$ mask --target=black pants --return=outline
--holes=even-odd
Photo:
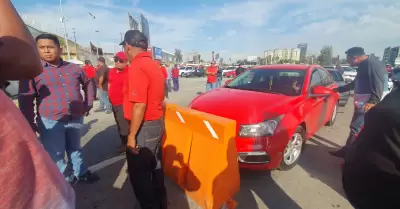
[[[113,113],[117,126],[119,134],[121,139],[122,145],[126,145],[127,143],[127,139],[129,132],[129,121],[124,118],[123,107],[123,105],[112,106]]]
[[[142,209],[167,209],[167,202],[166,189],[164,183],[164,174],[162,168],[161,140],[164,133],[164,119],[144,122],[136,137],[139,148],[139,154],[132,154],[128,149],[126,153],[128,165],[129,178],[137,199]]]

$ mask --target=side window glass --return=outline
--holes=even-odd
[[[327,86],[332,84],[332,80],[330,75],[326,71],[322,69],[318,69],[319,74],[320,72],[321,77],[321,81],[320,85]]]
[[[312,73],[311,77],[310,86],[311,87],[317,86],[318,85],[322,85],[320,84],[321,82],[321,77],[317,70],[314,70]]]

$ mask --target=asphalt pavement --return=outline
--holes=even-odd
[[[345,143],[349,130],[348,126],[352,115],[352,98],[344,109],[339,107],[337,121],[333,127],[325,127],[321,130],[311,139],[307,143],[298,165],[289,171],[253,171],[241,170],[241,190],[234,198],[239,204],[237,209],[324,209],[335,208],[348,209],[352,208],[344,196],[341,183],[340,159],[330,156],[329,151],[339,148]],[[117,149],[120,143],[113,115],[109,114],[92,112],[86,119],[82,132],[82,146],[86,164],[101,177],[100,181],[94,184],[79,184],[75,186],[77,201],[77,209],[133,209],[136,203],[135,197],[127,177],[125,158],[117,153]],[[171,92],[169,102],[183,106],[187,106],[198,93],[205,91],[205,78],[181,78],[180,83],[180,92]],[[166,177],[166,182],[170,209],[197,209],[198,207],[190,200]]]

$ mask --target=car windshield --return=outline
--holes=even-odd
[[[245,90],[263,92],[278,94],[282,94],[292,96],[296,96],[300,95],[303,85],[305,77],[305,71],[301,70],[279,69],[252,69],[246,71],[226,85],[225,88],[231,88]]]
[[[331,74],[335,82],[342,82],[344,81],[342,76],[341,76],[339,72],[331,70],[327,71]]]

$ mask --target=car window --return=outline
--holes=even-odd
[[[345,72],[356,72],[356,69],[354,69],[350,67],[342,67]]]
[[[193,67],[187,67],[187,70],[193,70]]]
[[[313,87],[321,84],[321,77],[317,70],[314,70],[311,75],[310,87]]]
[[[327,86],[331,85],[332,83],[333,85],[333,80],[329,73],[326,70],[318,68],[319,69],[317,69],[321,77],[321,81],[320,85]]]
[[[332,71],[328,71],[331,75],[332,76],[334,81],[339,82],[345,81],[343,79],[343,78],[339,72],[331,70]]]
[[[296,96],[300,95],[303,85],[306,71],[302,70],[280,69],[252,69],[246,71],[230,82],[225,88],[230,88],[246,90],[279,94],[282,94],[290,96]]]

